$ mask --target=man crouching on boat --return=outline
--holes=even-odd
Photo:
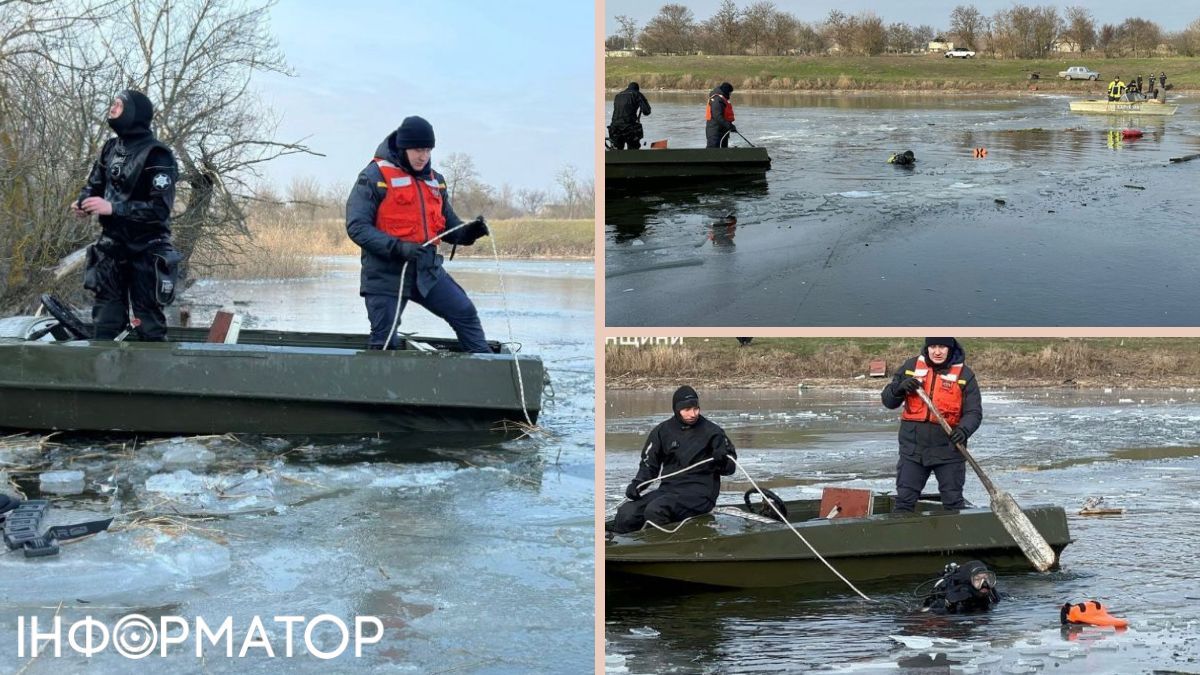
[[[897,466],[897,494],[893,512],[912,512],[931,472],[936,475],[943,506],[956,510],[966,508],[963,492],[966,472],[965,457],[954,447],[958,443],[965,443],[982,422],[981,394],[974,374],[965,364],[965,352],[953,337],[928,337],[921,354],[906,361],[882,392],[882,404],[891,410],[903,406],[899,434],[899,460]],[[947,435],[916,392],[922,388],[952,428],[952,434]]]
[[[707,513],[713,509],[720,489],[720,476],[734,474],[736,451],[723,429],[700,414],[698,395],[691,386],[681,386],[673,395],[673,416],[655,427],[650,433],[643,448],[639,471],[624,493],[629,500],[619,508],[610,530],[619,534],[640,530],[648,522],[659,526]],[[640,492],[659,476],[663,476],[660,487],[643,496]]]
[[[482,215],[465,225],[450,206],[445,179],[431,167],[431,151],[435,144],[433,126],[420,116],[410,116],[376,148],[374,159],[361,171],[346,203],[347,234],[362,249],[360,294],[364,297],[371,329],[367,347],[381,350],[396,345],[394,331],[405,306],[410,299],[449,323],[466,352],[490,352],[476,307],[456,281],[443,268],[437,244],[470,245],[489,232]]]

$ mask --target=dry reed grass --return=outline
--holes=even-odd
[[[867,372],[869,361],[883,358],[891,370],[920,351],[920,338],[757,338],[751,347],[738,347],[734,338],[685,338],[684,344],[635,347],[608,345],[605,351],[605,373],[610,387],[663,386],[687,378],[732,385],[789,386],[800,380],[852,380]],[[1136,386],[1174,386],[1193,383],[1200,372],[1200,340],[1162,338],[976,339],[964,338],[968,363],[984,384],[988,381],[1037,385],[1091,382]]]

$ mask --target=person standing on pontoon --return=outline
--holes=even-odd
[[[431,152],[436,142],[431,124],[420,116],[405,117],[400,127],[381,142],[372,161],[359,175],[346,204],[346,226],[349,237],[362,249],[360,295],[364,297],[370,323],[369,350],[397,347],[394,332],[407,301],[412,300],[449,324],[466,352],[490,352],[476,307],[459,284],[444,270],[437,244],[470,245],[490,232],[482,215],[464,225],[450,205],[445,178],[431,167]]]
[[[960,443],[965,444],[982,422],[981,394],[973,371],[965,365],[965,351],[953,337],[927,337],[921,354],[904,362],[881,394],[883,405],[890,410],[903,406],[899,434],[899,455],[896,480],[897,494],[893,512],[912,512],[931,473],[936,474],[943,507],[955,510],[968,508],[963,496],[966,466],[965,457],[954,447]],[[953,432],[948,436],[918,394],[919,388],[924,391],[951,427]]]
[[[733,91],[733,86],[726,81],[712,90],[709,94],[706,110],[706,148],[721,148],[728,147],[729,134],[738,132],[734,124],[735,118],[732,104],[729,100]]]
[[[648,522],[661,526],[710,512],[714,508],[720,489],[721,476],[734,474],[736,450],[722,428],[701,415],[698,395],[692,387],[684,385],[677,389],[672,399],[673,417],[655,426],[643,447],[638,473],[624,492],[629,501],[621,505],[609,529],[616,534],[638,531]],[[665,475],[658,488],[643,495],[643,484]]]

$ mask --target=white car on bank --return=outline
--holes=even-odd
[[[1068,80],[1090,80],[1094,81],[1099,79],[1100,74],[1085,67],[1079,66],[1070,66],[1067,70],[1058,72],[1058,77]]]
[[[977,52],[967,49],[955,48],[945,52],[944,57],[947,58],[974,58]]]

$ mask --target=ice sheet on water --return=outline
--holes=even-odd
[[[640,638],[654,638],[659,636],[660,632],[648,626],[630,628],[629,631],[633,636]]]
[[[84,490],[85,472],[78,470],[60,470],[44,472],[39,475],[40,491],[55,494],[78,494]]]
[[[205,466],[212,463],[216,458],[215,453],[202,444],[194,442],[180,442],[167,445],[161,455],[163,466],[167,468],[175,468],[195,466]]]
[[[176,588],[187,596],[186,588],[194,585],[202,578],[225,572],[230,566],[229,552],[225,547],[207,539],[188,534],[172,537],[150,530],[134,530],[103,534],[63,546],[59,555],[49,558],[29,559],[16,555],[0,555],[0,578],[20,583],[0,583],[0,604],[56,603],[61,600],[72,605],[76,599],[88,600],[128,598],[130,602],[137,602],[152,594],[156,596]]]
[[[154,474],[145,480],[144,489],[151,504],[156,504],[156,510],[174,513],[220,515],[269,511],[281,506],[275,495],[277,474],[252,469],[240,474],[210,475],[198,475],[187,469],[182,469],[174,472]]]

